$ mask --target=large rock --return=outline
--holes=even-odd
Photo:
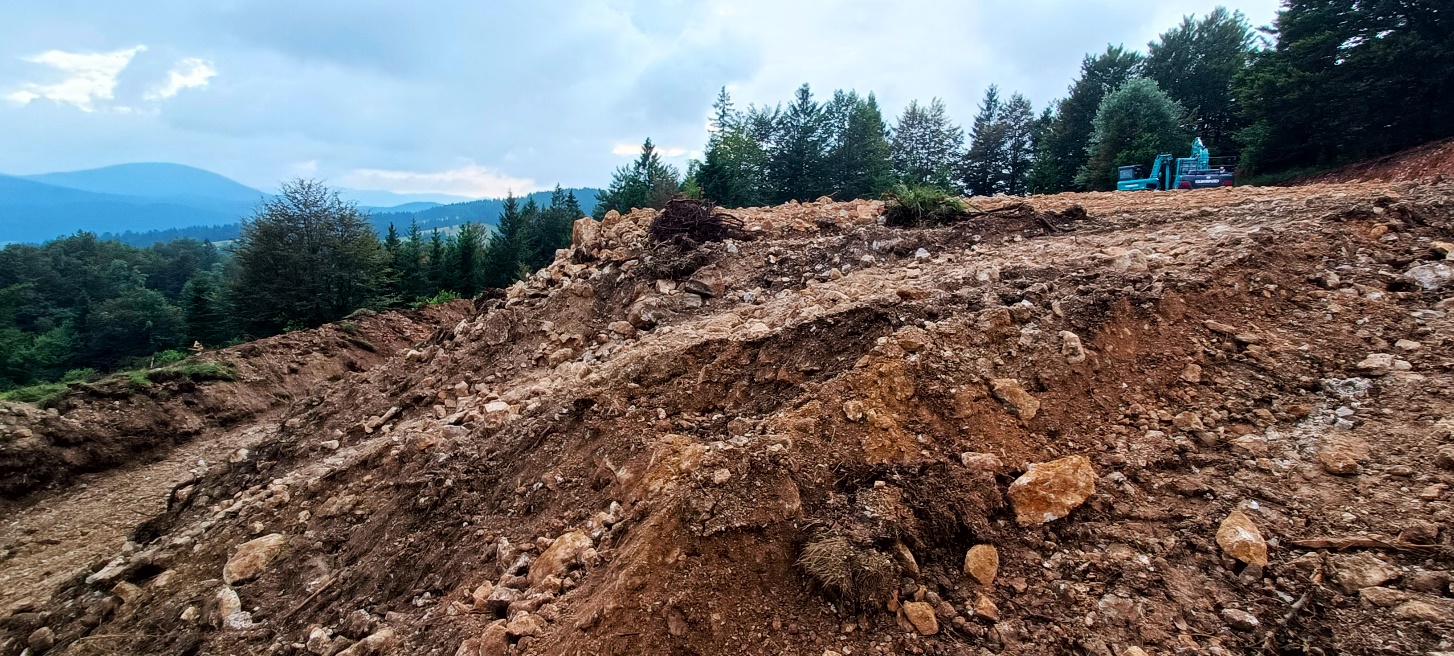
[[[939,628],[933,605],[926,602],[910,602],[903,603],[903,611],[906,617],[920,635],[933,635],[938,633]]]
[[[231,585],[251,580],[261,575],[287,542],[287,537],[281,534],[274,533],[243,543],[224,566],[223,575],[224,582]]]
[[[572,247],[590,253],[595,250],[600,234],[601,224],[590,217],[581,217],[574,222],[572,228]]]
[[[675,314],[672,302],[664,296],[658,295],[649,295],[636,300],[627,310],[627,321],[633,326],[639,329],[649,329],[666,320]]]
[[[1355,554],[1344,554],[1336,555],[1331,558],[1331,568],[1340,587],[1348,594],[1354,594],[1364,588],[1383,585],[1400,577],[1399,570],[1369,553],[1364,552]]]
[[[1221,523],[1216,534],[1216,541],[1225,553],[1242,562],[1253,565],[1264,566],[1268,565],[1268,547],[1256,525],[1241,510],[1233,510]]]
[[[1033,463],[1026,472],[1012,483],[1007,493],[1016,514],[1017,522],[1022,525],[1037,525],[1065,517],[1074,509],[1082,504],[1094,493],[1096,477],[1091,461],[1087,457],[1076,455],[1044,463]]]
[[[382,656],[390,653],[398,643],[397,636],[393,630],[387,627],[379,630],[340,652],[336,656]]]
[[[1326,472],[1337,475],[1347,475],[1359,473],[1360,468],[1360,462],[1368,458],[1370,451],[1370,447],[1366,441],[1350,436],[1343,436],[1329,439],[1322,446],[1317,455],[1319,461]]]
[[[1018,380],[1005,378],[991,380],[990,385],[995,397],[1006,404],[1020,418],[1027,421],[1034,418],[1040,406],[1039,401],[1023,389]]]
[[[1454,277],[1454,269],[1442,263],[1432,263],[1413,267],[1405,272],[1405,276],[1426,290],[1436,290],[1448,284]]]
[[[999,561],[997,549],[992,545],[983,544],[972,547],[966,554],[963,569],[965,574],[971,576],[983,586],[992,586],[997,574]]]
[[[575,561],[585,550],[592,547],[592,539],[580,531],[572,531],[561,535],[530,565],[528,580],[532,586],[538,585],[548,576],[563,576],[571,562]]]

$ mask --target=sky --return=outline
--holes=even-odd
[[[821,99],[839,88],[875,93],[890,122],[913,99],[943,98],[957,122],[969,124],[987,84],[1023,93],[1039,108],[1064,94],[1085,55],[1115,43],[1138,49],[1189,14],[1201,14],[1215,5],[1195,1],[1063,0],[708,0],[441,0],[410,2],[367,0],[0,0],[0,173],[19,175],[146,161],[176,162],[211,170],[263,190],[300,175],[348,188],[490,197],[554,187],[606,186],[614,169],[630,160],[649,136],[679,168],[704,147],[711,105],[724,85],[738,106],[784,103],[806,81]],[[1257,27],[1272,23],[1278,0],[1225,2]]]

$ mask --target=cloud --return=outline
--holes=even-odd
[[[168,79],[165,84],[146,95],[146,99],[156,101],[170,98],[178,94],[181,90],[189,88],[205,88],[209,83],[209,79],[216,76],[217,72],[210,61],[197,58],[187,58],[179,61],[168,73]]]
[[[138,53],[146,50],[146,46],[139,45],[132,48],[103,53],[77,53],[53,50],[20,59],[29,62],[51,66],[69,76],[56,83],[47,84],[32,82],[24,83],[19,89],[6,95],[7,99],[23,105],[39,99],[47,99],[58,103],[69,104],[85,112],[96,111],[96,103],[113,99],[118,77]]]
[[[535,191],[540,189],[533,179],[510,177],[496,170],[471,163],[455,169],[432,172],[370,169],[356,169],[345,175],[343,181],[344,186],[367,190],[383,190],[398,193],[438,193],[479,198],[504,196],[510,192],[521,194]]]

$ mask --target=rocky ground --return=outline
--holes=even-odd
[[[246,440],[155,501],[162,512],[43,585],[30,585],[0,608],[0,654],[804,654],[1454,653],[1450,523],[1454,513],[1454,302],[1451,183],[1338,184],[1171,193],[1088,194],[972,200],[979,210],[1006,210],[927,230],[882,226],[882,202],[816,203],[737,211],[753,238],[671,249],[645,239],[654,211],[578,222],[573,245],[553,265],[424,338],[380,352],[378,360],[303,387],[280,414],[264,414],[192,441]],[[76,492],[72,486],[17,502],[15,513],[33,529],[0,545],[0,576],[18,574],[63,548],[36,519]],[[79,504],[121,511],[115,500],[93,497]]]

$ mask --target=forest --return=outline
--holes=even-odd
[[[786,104],[736,108],[725,87],[716,101],[704,157],[681,172],[662,162],[648,139],[641,159],[617,171],[595,212],[659,206],[677,192],[710,198],[727,207],[758,206],[829,196],[839,200],[880,196],[897,184],[930,186],[956,195],[1035,194],[1114,189],[1116,166],[1149,163],[1159,152],[1188,156],[1193,137],[1200,137],[1216,156],[1238,156],[1241,184],[1266,184],[1389,153],[1454,134],[1454,18],[1446,3],[1429,0],[1382,2],[1288,0],[1271,28],[1258,31],[1239,13],[1218,7],[1201,17],[1188,16],[1138,52],[1116,44],[1086,57],[1064,97],[1037,111],[1024,95],[990,85],[970,121],[958,122],[943,101],[911,102],[889,125],[873,93],[840,90],[820,101],[805,83]]]
[[[473,296],[485,288],[505,286],[552,260],[555,250],[568,245],[571,223],[583,213],[573,194],[557,188],[546,205],[509,197],[493,233],[482,224],[468,223],[447,234],[437,229],[426,233],[413,224],[401,233],[392,224],[381,238],[370,225],[367,216],[319,182],[300,179],[287,184],[246,223],[234,247],[221,250],[209,242],[182,238],[141,248],[83,233],[35,246],[15,244],[0,250],[0,391],[46,381],[81,381],[111,370],[144,367],[181,359],[192,346],[217,347],[337,320],[359,310],[415,306]]]
[[[785,105],[737,107],[724,87],[716,100],[704,156],[680,171],[665,162],[648,138],[638,159],[616,171],[592,214],[662,206],[676,194],[711,199],[728,208],[818,199],[877,198],[898,188],[973,195],[1046,193],[1114,189],[1116,165],[1149,163],[1158,152],[1186,155],[1193,137],[1200,137],[1216,155],[1238,155],[1241,183],[1269,183],[1454,135],[1454,11],[1434,0],[1386,2],[1288,0],[1273,26],[1259,32],[1239,13],[1217,8],[1202,17],[1187,17],[1138,52],[1118,45],[1086,56],[1064,97],[1037,111],[1024,95],[990,85],[971,119],[960,124],[943,101],[911,102],[889,125],[874,94],[840,90],[820,101],[805,83]],[[494,228],[472,222],[446,232],[390,224],[380,236],[365,214],[316,181],[296,180],[243,224],[241,236],[226,249],[186,237],[142,248],[84,233],[39,245],[10,245],[0,251],[0,391],[23,399],[22,387],[44,381],[83,380],[101,371],[148,366],[181,356],[194,345],[213,347],[338,320],[360,309],[386,309],[466,297],[522,279],[568,245],[571,222],[583,212],[574,194],[557,188],[547,203],[509,197]]]

